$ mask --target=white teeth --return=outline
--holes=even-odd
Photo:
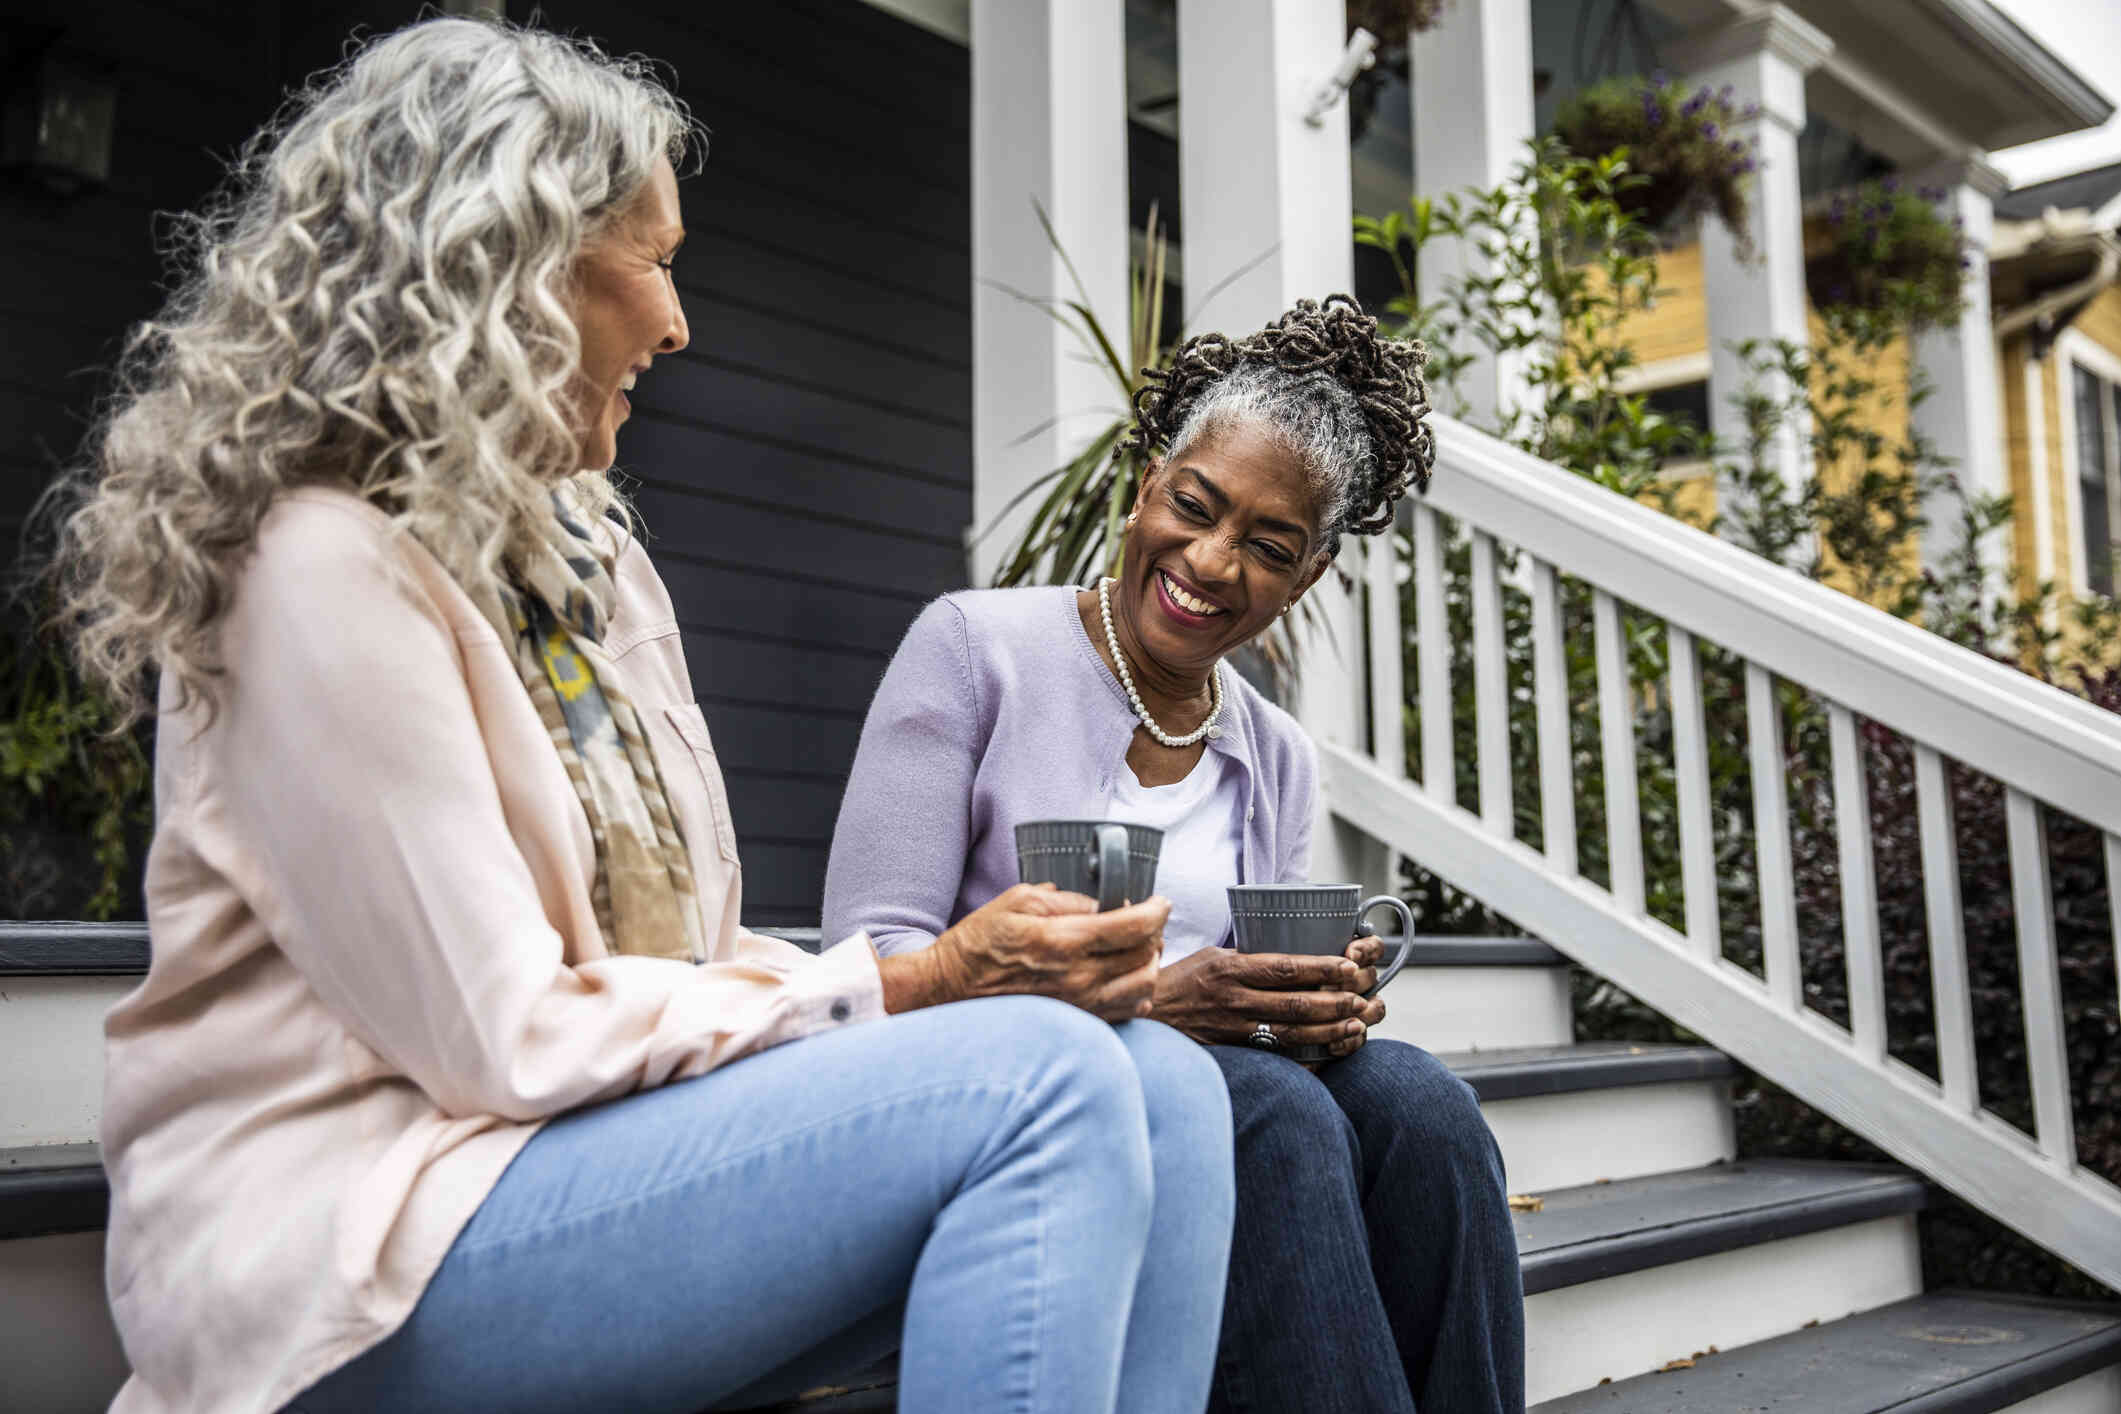
[[[1167,574],[1159,571],[1161,581],[1169,594],[1181,607],[1192,613],[1205,616],[1223,612],[1220,608],[1186,592]]]
[[[635,386],[637,376],[635,372],[630,371],[622,380],[620,386],[622,391],[631,391]]]

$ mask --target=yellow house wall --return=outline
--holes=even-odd
[[[2041,433],[2045,441],[2046,493],[2053,544],[2053,582],[2066,597],[2075,583],[2081,531],[2072,521],[2069,513],[2068,486],[2073,461],[2066,461],[2062,414],[2063,399],[2072,395],[2067,365],[2050,350],[2042,364]],[[2021,561],[2021,571],[2028,579],[2037,579],[2032,560]],[[2034,504],[2029,497],[2025,506]]]
[[[1633,349],[1639,364],[1653,365],[1677,358],[1702,355],[1711,349],[1703,257],[1698,242],[1661,253],[1658,265],[1660,297],[1652,307],[1632,313],[1622,324],[1622,337]],[[1910,355],[1905,340],[1896,341],[1872,361],[1867,371],[1880,388],[1858,411],[1859,418],[1894,443],[1904,442],[1908,433],[1907,381]],[[1712,476],[1694,476],[1674,485],[1674,511],[1694,523],[1704,524],[1715,512],[1716,494]],[[1829,489],[1840,490],[1861,473],[1860,460],[1850,459],[1841,464],[1818,469]],[[1815,346],[1823,341],[1824,328],[1815,311],[1810,313],[1809,334]],[[1919,545],[1909,544],[1906,566],[1911,572],[1919,562]],[[2121,305],[2116,308],[2116,330],[2121,333]]]
[[[1623,341],[1634,349],[1639,362],[1646,365],[1705,352],[1709,349],[1704,271],[1700,247],[1697,243],[1662,253],[1658,262],[1659,298],[1650,308],[1632,312],[1622,324]]]

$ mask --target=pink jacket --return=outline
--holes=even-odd
[[[223,627],[219,716],[164,703],[156,766],[157,828],[145,879],[154,960],[144,983],[109,1015],[103,1145],[112,1194],[107,1261],[108,1290],[133,1371],[116,1411],[271,1411],[396,1329],[464,1224],[541,1121],[568,1109],[700,1074],[751,1052],[883,1012],[875,954],[860,934],[816,957],[738,927],[741,880],[718,763],[693,696],[670,598],[637,542],[623,546],[610,642],[624,689],[640,710],[694,864],[711,956],[704,965],[605,953],[591,911],[593,852],[585,814],[497,635],[439,563],[353,495],[313,488],[286,495],[268,516]]]

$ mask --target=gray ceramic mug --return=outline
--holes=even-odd
[[[1376,984],[1364,995],[1373,996],[1395,977],[1410,956],[1414,930],[1410,908],[1401,900],[1388,894],[1363,899],[1360,886],[1352,884],[1234,885],[1227,890],[1237,950],[1249,954],[1344,955],[1351,942],[1370,931],[1361,922],[1374,908],[1389,907],[1399,915],[1402,930],[1400,946],[1389,962],[1379,968]],[[1328,1058],[1324,1046],[1285,1047],[1284,1053],[1297,1060],[1316,1061]]]
[[[1152,897],[1163,831],[1149,826],[1094,820],[1045,820],[1021,823],[1014,828],[1021,883],[1052,883],[1062,889],[1087,895],[1095,899],[1101,912]]]

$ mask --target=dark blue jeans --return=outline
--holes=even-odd
[[[1427,1052],[1403,1043],[1372,1039],[1352,1056],[1312,1072],[1278,1055],[1238,1047],[1210,1046],[1229,1087],[1235,1121],[1237,1210],[1211,1414],[1521,1414],[1523,1407],[1523,1293],[1501,1157],[1470,1088]]]

